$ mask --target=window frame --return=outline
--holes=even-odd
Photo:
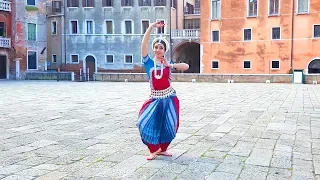
[[[38,70],[38,65],[39,61],[38,63],[39,58],[38,55],[37,50],[27,50],[27,58],[26,56],[27,60],[27,70]],[[34,69],[29,69],[29,52],[35,52],[36,56],[36,68]]]
[[[281,28],[280,26],[276,27],[271,27],[271,40],[281,40],[282,37]],[[279,34],[280,32],[279,36],[279,39],[273,39],[273,29],[275,28],[279,28]]]
[[[211,60],[211,69],[216,70],[220,69],[220,61],[218,60]],[[213,62],[217,62],[218,63],[218,67],[216,68],[213,67]]]
[[[133,59],[133,54],[124,54],[124,64],[133,64],[134,60]],[[131,56],[132,58],[132,62],[131,63],[127,63],[126,60],[127,55],[128,56]]]
[[[214,43],[220,43],[220,30],[211,30],[211,42]],[[218,32],[218,41],[213,41],[213,32],[216,31]]]
[[[246,41],[244,42],[248,41],[252,41],[252,35],[253,37],[252,32],[252,28],[243,28],[243,41]],[[245,40],[245,30],[250,30],[250,40]]]
[[[273,70],[280,70],[281,64],[280,65],[280,60],[271,60],[270,63],[270,69]],[[272,62],[279,62],[279,67],[277,68],[273,68],[272,66]]]
[[[79,56],[80,58],[79,54],[70,54],[70,64],[79,64],[80,63]],[[72,56],[74,55],[78,57],[78,61],[76,62],[72,62]]]
[[[210,19],[213,20],[220,20],[221,18],[221,0],[211,0],[211,5],[210,3],[211,10],[210,15],[211,15]],[[217,8],[219,8],[219,11],[217,13],[217,18],[213,18],[213,9],[212,5],[214,1],[219,2],[219,7],[217,4]]]

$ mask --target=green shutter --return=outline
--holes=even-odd
[[[28,23],[28,40],[35,41],[36,39],[36,24]]]

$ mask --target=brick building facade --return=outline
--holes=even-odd
[[[202,55],[201,60],[204,67],[203,73],[234,74],[284,74],[288,73],[293,69],[302,69],[307,73],[320,73],[320,0],[296,0],[292,1],[288,0],[245,0],[237,1],[227,0],[223,1],[219,0],[209,0],[207,1],[201,1],[201,35]]]

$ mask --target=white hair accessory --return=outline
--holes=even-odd
[[[168,52],[168,51],[170,48],[169,43],[165,38],[161,36],[162,37],[155,38],[152,42],[152,47],[158,40],[159,44],[162,40],[166,45],[166,51],[164,52]]]

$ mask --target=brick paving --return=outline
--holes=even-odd
[[[146,83],[77,82],[21,81],[0,81],[0,178],[5,180],[14,179],[111,179],[167,179],[250,180],[282,180],[292,179],[297,180],[320,179],[320,89],[318,85],[276,84],[223,84],[201,83],[173,83],[181,103],[181,124],[176,138],[169,147],[174,157],[158,157],[152,161],[148,161],[144,158],[148,153],[146,146],[141,142],[136,124],[138,111],[148,96],[150,86]]]

